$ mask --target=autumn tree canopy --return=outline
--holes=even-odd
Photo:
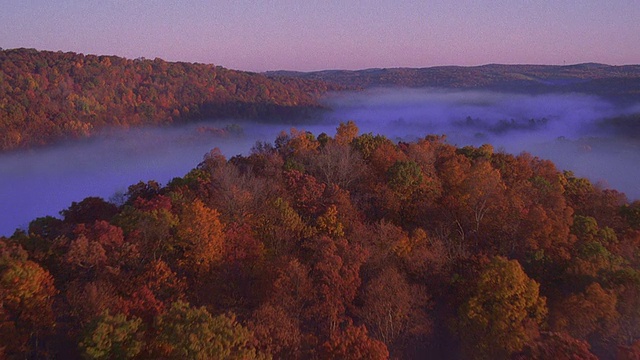
[[[435,358],[525,359],[634,358],[640,342],[640,237],[637,203],[628,203],[623,194],[599,188],[530,154],[510,155],[488,146],[457,148],[440,136],[427,136],[411,143],[394,142],[381,135],[359,134],[354,122],[340,124],[334,137],[293,129],[281,133],[274,142],[257,144],[248,155],[228,159],[214,148],[195,169],[163,186],[153,180],[132,185],[117,205],[93,196],[61,210],[62,217],[35,218],[27,228],[0,240],[0,350],[4,358],[134,358],[420,359],[428,354]],[[144,61],[135,65],[176,71],[172,64]]]

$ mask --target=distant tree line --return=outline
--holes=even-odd
[[[262,119],[301,117],[320,106],[316,101],[317,95],[334,88],[319,81],[286,78],[272,79],[259,74],[231,70],[212,65],[141,59],[132,60],[114,56],[100,56],[26,49],[0,50],[0,151],[50,144],[61,140],[88,137],[105,128],[112,127],[125,128],[146,125],[164,125],[200,119],[228,117]]]
[[[468,67],[458,66],[441,66],[422,68],[391,68],[350,71],[346,70],[328,70],[313,72],[275,71],[267,74],[322,81],[352,88],[403,87],[412,87],[419,88],[430,87],[456,89],[481,89],[520,93],[570,93],[577,92],[598,95],[613,101],[635,105],[640,94],[640,65],[611,66],[602,64],[587,63],[565,66],[543,65],[510,65],[492,64]]]

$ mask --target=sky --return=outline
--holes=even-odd
[[[357,69],[391,67],[424,67],[446,65],[474,66],[492,63],[515,64],[552,64],[556,65],[595,62],[617,65],[640,63],[640,4],[637,0],[425,0],[418,1],[367,0],[265,0],[261,1],[229,0],[208,1],[204,0],[2,0],[0,15],[0,47],[7,49],[21,47],[102,55],[115,55],[130,58],[160,58],[170,61],[211,63],[234,69],[253,71],[284,70],[311,71],[329,69]]]

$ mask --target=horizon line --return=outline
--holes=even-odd
[[[536,66],[559,67],[573,67],[581,65],[615,67],[640,66],[640,63],[629,63],[616,65],[594,61],[590,61],[566,64],[532,63],[507,63],[493,62],[474,65],[460,65],[454,64],[419,66],[400,66],[378,67],[348,68],[328,68],[316,70],[296,70],[282,69],[258,71],[241,69],[218,64],[214,62],[207,62],[180,60],[167,60],[161,57],[148,58],[143,56],[135,58],[113,54],[105,54],[87,53],[68,50],[56,50],[40,49],[29,47],[6,48],[0,47],[0,51],[7,51],[28,50],[40,52],[44,52],[73,54],[85,56],[110,57],[116,57],[133,61],[140,60],[146,60],[153,61],[158,59],[170,63],[185,63],[209,65],[222,67],[230,70],[262,74],[283,72],[294,73],[317,73],[335,71],[353,72],[383,70],[415,70],[437,68],[474,68],[494,66]]]

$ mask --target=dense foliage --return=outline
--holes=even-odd
[[[273,143],[258,143],[249,155],[226,159],[214,149],[197,168],[163,187],[152,181],[131,186],[124,203],[116,204],[90,197],[61,212],[62,219],[49,217],[33,220],[28,230],[0,240],[0,349],[6,358],[193,358],[355,359],[414,358],[542,359],[635,358],[640,355],[640,203],[628,204],[623,194],[594,187],[589,181],[557,170],[551,162],[524,154],[516,156],[493,151],[491,146],[457,148],[444,142],[444,137],[429,136],[412,143],[394,143],[381,135],[361,134],[352,122],[341,124],[334,137],[298,131],[283,132]]]
[[[611,66],[602,64],[586,63],[566,66],[542,65],[509,65],[493,64],[469,67],[455,66],[443,66],[424,68],[396,68],[370,69],[354,71],[344,70],[329,70],[305,73],[286,71],[271,72],[267,74],[293,77],[311,80],[318,80],[343,86],[367,88],[376,87],[418,87],[490,89],[520,93],[575,92],[593,94],[618,102],[622,101],[634,104],[640,95],[640,65]]]
[[[131,127],[143,125],[164,125],[196,119],[228,117],[258,118],[262,119],[301,116],[318,107],[315,96],[332,88],[319,81],[286,78],[274,79],[258,74],[231,70],[212,65],[140,59],[131,60],[114,56],[101,56],[22,49],[0,50],[0,151],[49,144],[60,140],[87,137],[106,127]]]

